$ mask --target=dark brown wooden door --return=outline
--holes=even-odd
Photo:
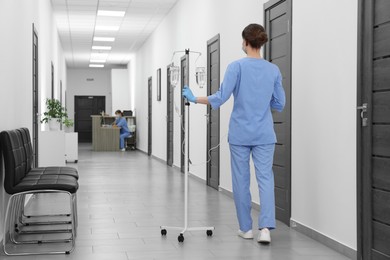
[[[92,120],[91,115],[99,115],[102,111],[106,111],[105,106],[105,96],[75,96],[75,130],[78,134],[78,142],[84,142],[88,143],[92,142]]]
[[[268,34],[269,40],[265,47],[265,58],[278,66],[283,77],[283,84],[286,95],[286,106],[282,113],[277,112],[273,113],[274,123],[274,127],[277,137],[277,143],[275,147],[274,163],[273,168],[275,179],[275,190],[276,218],[288,225],[290,224],[291,210],[291,25],[291,0],[273,0],[266,3],[264,8],[265,16],[265,28]]]
[[[210,106],[207,106],[208,117],[207,130],[207,154],[207,185],[217,189],[219,188],[220,169],[220,151],[219,147],[220,137],[220,109],[212,110]],[[207,46],[207,96],[211,95],[218,91],[220,86],[220,35],[218,35],[208,41]]]
[[[358,111],[357,116],[358,120],[358,251],[359,259],[375,260],[390,259],[390,0],[359,0],[359,30],[360,34],[359,41],[358,99]]]
[[[173,123],[174,117],[174,89],[171,85],[170,78],[170,66],[172,65],[168,65],[167,68],[167,114],[166,118],[167,124],[167,165],[172,166],[173,164],[173,154],[174,126],[174,121]]]
[[[148,80],[148,155],[151,156],[152,154],[152,77],[149,77]]]
[[[32,84],[33,88],[32,93],[33,91],[33,113],[32,117],[33,124],[32,133],[33,155],[33,167],[38,167],[38,144],[39,128],[40,124],[39,119],[39,103],[40,105],[39,98],[39,79],[38,70],[39,66],[38,51],[38,34],[33,23],[33,65],[33,75],[32,80],[33,80]]]
[[[184,173],[185,158],[184,157],[185,146],[184,145],[185,133],[184,128],[185,130],[185,120],[189,120],[189,118],[185,118],[185,105],[184,100],[185,99],[181,98],[181,123],[180,121],[181,127],[181,147],[180,145],[181,153],[181,172]],[[187,56],[183,56],[181,59],[181,74],[180,72],[181,80],[181,88],[180,92],[181,94],[184,87],[186,81],[187,83],[188,81],[188,70],[187,65],[189,61],[187,63]]]

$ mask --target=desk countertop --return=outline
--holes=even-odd
[[[120,128],[121,127],[113,126],[102,126],[99,128],[106,130],[119,130]]]
[[[106,116],[96,115],[91,115],[91,117],[99,117],[110,118],[114,119],[117,117],[113,116],[105,115]],[[122,116],[125,118],[135,118],[135,116]]]

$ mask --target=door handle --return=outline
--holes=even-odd
[[[210,114],[205,114],[207,124],[208,122],[209,124],[210,118]]]
[[[360,116],[362,120],[362,126],[365,127],[368,125],[368,119],[365,115],[365,113],[366,113],[368,109],[368,105],[367,103],[363,103],[362,106],[358,106],[357,109],[360,110],[361,110],[360,115]]]

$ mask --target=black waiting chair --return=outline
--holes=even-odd
[[[19,131],[21,135],[25,154],[27,159],[26,170],[30,176],[37,175],[59,175],[72,176],[78,180],[79,176],[77,170],[73,168],[69,167],[45,167],[33,168],[31,167],[33,158],[33,150],[29,130],[26,128],[21,128],[16,130]],[[57,221],[35,222],[37,221],[31,222],[25,222],[24,219],[32,219],[42,217],[49,217],[46,215],[30,215],[26,216],[24,213],[24,207],[22,207],[22,211],[20,217],[20,224],[25,225],[48,224],[68,224],[68,221]],[[52,216],[59,216],[57,217],[65,216],[69,217],[69,214],[60,214],[56,215],[49,215]],[[25,196],[22,196],[22,206],[25,201]],[[77,223],[77,217],[76,220],[76,225]],[[77,205],[77,200],[75,202]]]
[[[3,241],[3,249],[6,255],[26,255],[49,254],[68,254],[74,250],[77,225],[77,205],[78,175],[77,170],[67,167],[31,168],[32,160],[33,156],[29,132],[27,128],[17,129],[18,130],[4,131],[0,133],[0,144],[4,162],[4,188],[6,193],[10,195],[5,213]],[[58,215],[24,216],[25,196],[29,194],[40,194],[42,193],[50,194],[57,193],[61,193],[69,196],[70,206],[70,212],[66,221],[55,219]],[[8,241],[14,245],[70,242],[72,247],[68,250],[54,250],[42,252],[33,252],[29,251],[17,252],[10,252],[8,246]],[[18,239],[25,234],[39,234],[66,233],[70,233],[70,237],[65,239],[22,239]],[[32,229],[33,226],[53,225],[66,224],[71,228],[53,229]],[[39,221],[31,221],[31,219],[37,220]]]

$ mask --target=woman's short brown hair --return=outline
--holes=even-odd
[[[121,114],[119,115],[123,116],[123,114],[121,110],[117,110],[116,109],[115,114]]]
[[[248,24],[250,25],[246,26],[242,32],[242,37],[252,48],[259,49],[268,41],[268,37],[266,32],[265,31],[264,27],[258,24]]]

